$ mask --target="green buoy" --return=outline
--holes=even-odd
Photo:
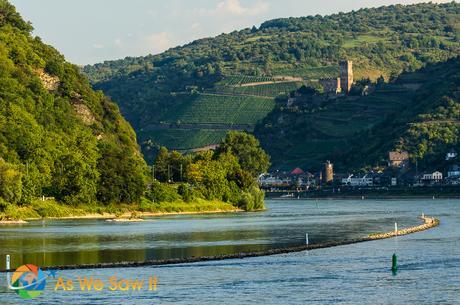
[[[392,273],[396,273],[398,269],[397,260],[397,256],[395,252],[392,257],[392,266],[391,270],[394,272]]]

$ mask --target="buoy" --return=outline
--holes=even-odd
[[[391,268],[393,272],[396,272],[398,268],[397,261],[397,256],[395,252],[392,257],[392,268]]]
[[[306,245],[309,245],[309,236],[307,232],[306,234],[306,238],[305,242],[306,240]]]

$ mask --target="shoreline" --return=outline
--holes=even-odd
[[[137,267],[155,266],[181,264],[201,262],[226,260],[229,259],[240,259],[291,253],[319,249],[348,245],[370,241],[374,241],[412,234],[417,232],[421,232],[439,226],[440,220],[432,217],[424,216],[420,216],[424,223],[416,226],[405,228],[395,231],[373,234],[368,235],[360,238],[338,241],[327,242],[323,243],[296,246],[252,252],[245,252],[213,256],[195,257],[175,259],[152,260],[137,262],[127,262],[107,263],[59,266],[52,266],[42,267],[42,270],[52,269],[57,270],[93,269],[112,268]],[[7,272],[7,270],[0,270],[0,272]]]
[[[92,219],[101,219],[117,221],[134,222],[139,221],[145,217],[151,217],[172,216],[177,215],[218,214],[232,213],[247,212],[241,209],[236,208],[229,210],[221,210],[221,209],[205,211],[164,212],[145,212],[133,211],[136,216],[132,218],[133,212],[126,212],[118,216],[114,213],[101,213],[103,214],[92,213],[84,215],[76,216],[53,217],[39,218],[27,218],[23,220],[0,220],[0,225],[17,224],[26,224],[30,221],[49,220],[69,220]]]

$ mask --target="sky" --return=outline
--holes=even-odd
[[[10,0],[24,18],[32,23],[35,29],[33,34],[41,37],[43,41],[53,46],[65,55],[66,59],[76,64],[84,65],[132,56],[140,56],[160,53],[172,47],[185,44],[194,40],[259,25],[266,20],[283,17],[293,17],[319,14],[323,15],[354,10],[364,7],[373,7],[392,4],[408,4],[426,1],[408,0],[264,0],[38,0]],[[450,2],[441,0],[432,2]]]

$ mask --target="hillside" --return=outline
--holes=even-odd
[[[333,160],[337,170],[359,169],[363,167],[385,165],[389,151],[396,149],[409,151],[412,161],[417,161],[420,169],[429,168],[434,165],[442,166],[445,153],[452,148],[460,148],[459,100],[460,84],[460,57],[445,62],[430,65],[417,71],[403,73],[395,80],[389,83],[381,83],[376,85],[375,91],[366,96],[347,96],[324,102],[320,105],[313,105],[308,102],[289,105],[281,104],[256,128],[256,135],[260,138],[265,149],[271,154],[274,165],[279,168],[290,168],[298,166],[316,171],[325,160]]]
[[[460,45],[460,4],[454,2],[447,4],[421,4],[406,6],[400,5],[368,9],[328,16],[313,16],[272,20],[264,23],[258,28],[246,29],[215,37],[198,40],[184,46],[171,49],[161,54],[135,58],[127,58],[84,67],[83,71],[88,75],[96,89],[101,89],[118,103],[121,110],[137,131],[145,153],[150,159],[160,144],[179,149],[189,149],[216,143],[226,130],[237,129],[252,130],[257,122],[274,109],[274,97],[297,88],[306,82],[311,83],[319,78],[337,76],[338,59],[346,58],[354,61],[355,79],[369,78],[374,81],[381,75],[388,79],[406,71],[414,71],[430,63],[444,61],[458,54]]]
[[[352,145],[354,152],[349,153],[349,158],[345,159],[348,164],[361,167],[365,164],[383,164],[386,160],[388,150],[394,148],[409,151],[412,163],[417,162],[419,170],[427,170],[447,168],[448,164],[445,159],[446,153],[452,149],[460,152],[460,56],[446,62],[432,65],[414,73],[407,73],[400,76],[398,83],[415,83],[424,84],[415,93],[413,97],[404,108],[370,130],[355,139]]]
[[[85,76],[81,75],[78,67],[66,62],[63,56],[53,48],[45,44],[37,37],[31,36],[32,26],[23,20],[12,5],[4,0],[0,0],[0,211],[10,204],[27,204],[38,198],[53,197],[57,200],[68,204],[117,203],[129,203],[139,200],[145,188],[144,174],[146,166],[138,147],[134,131],[121,115],[117,106],[100,92],[94,92]]]
[[[184,150],[217,143],[226,130],[253,130],[256,123],[274,109],[274,96],[289,92],[305,83],[312,84],[319,78],[337,76],[338,59],[346,58],[354,61],[355,79],[369,78],[375,81],[381,74],[387,79],[397,76],[403,71],[414,71],[427,64],[444,61],[460,53],[460,4],[454,2],[447,4],[422,4],[406,6],[400,5],[368,9],[328,16],[313,16],[272,20],[264,23],[258,28],[247,29],[200,40],[167,51],[161,54],[135,58],[127,58],[84,67],[83,71],[88,75],[96,88],[101,89],[120,105],[121,110],[137,131],[146,157],[150,159],[160,145]],[[391,102],[384,107],[392,108]]]

